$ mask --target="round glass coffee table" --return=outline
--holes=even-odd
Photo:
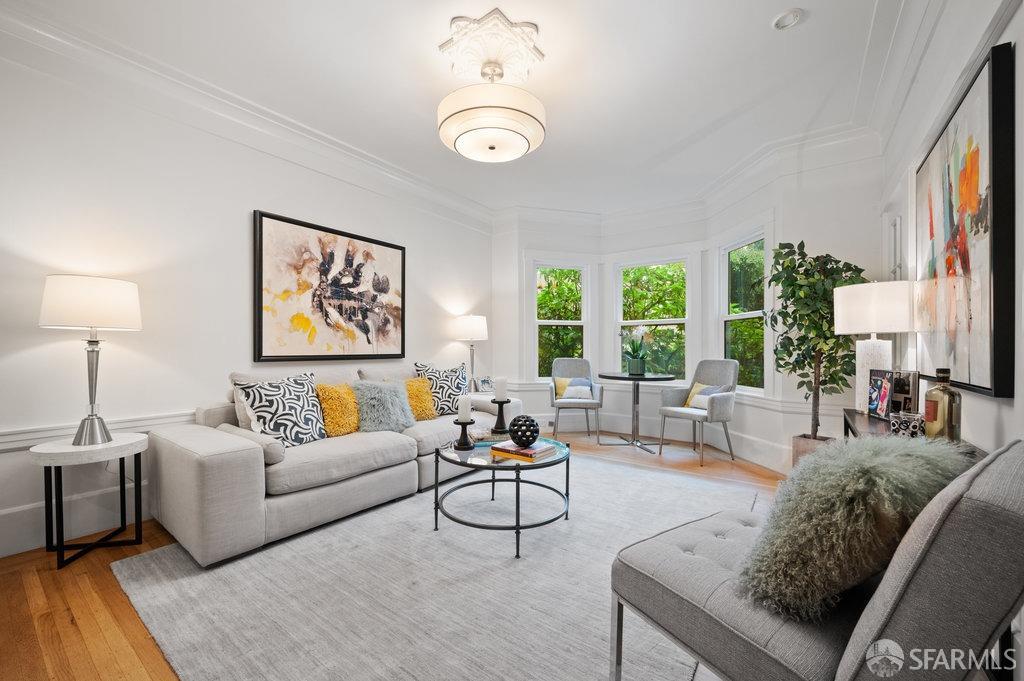
[[[482,443],[469,450],[456,450],[450,445],[435,450],[434,514],[435,525],[434,530],[438,531],[439,513],[458,524],[484,530],[514,531],[516,546],[515,558],[520,558],[520,532],[552,523],[561,518],[569,519],[569,470],[570,451],[567,444],[543,438],[537,441],[555,444],[555,451],[533,462],[510,458],[503,458],[491,451],[491,443]],[[515,517],[513,524],[494,524],[478,522],[459,516],[445,508],[445,501],[451,494],[476,486],[491,485],[491,500],[494,500],[495,485],[500,484],[515,484]],[[564,502],[561,512],[544,519],[528,523],[521,523],[521,485],[529,485],[547,490],[558,496]],[[470,469],[491,471],[490,479],[477,479],[454,485],[439,496],[439,467],[442,460],[454,465]],[[565,463],[565,492],[538,481],[523,479],[522,472],[552,467]],[[513,472],[513,477],[497,477],[499,471]]]

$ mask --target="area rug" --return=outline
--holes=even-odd
[[[473,679],[558,680],[607,678],[610,622],[610,564],[620,548],[665,529],[725,509],[748,509],[761,504],[754,489],[580,456],[572,458],[570,519],[522,532],[522,559],[514,559],[514,533],[480,530],[454,524],[442,516],[439,531],[433,531],[433,497],[430,491],[385,505],[299,535],[212,568],[200,568],[183,548],[175,544],[113,563],[113,571],[175,671],[182,679],[367,680],[420,679]],[[692,679],[694,663],[687,655],[630,612],[625,622],[624,678],[648,681]],[[447,509],[488,522],[509,522],[515,505],[512,485],[498,486],[496,501],[490,501],[490,485],[480,485],[452,494]],[[524,522],[558,512],[561,501],[548,491],[523,486]],[[523,474],[557,487],[564,486],[564,466]]]

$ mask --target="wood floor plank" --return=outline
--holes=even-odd
[[[102,678],[90,655],[90,651],[66,598],[54,565],[36,571],[50,607],[53,622],[67,656],[74,663],[71,667],[74,679],[93,679],[98,680]]]
[[[117,681],[123,681],[124,677],[116,656],[107,641],[89,603],[79,588],[78,577],[83,574],[84,566],[80,560],[72,565],[57,572],[56,579],[76,625],[80,632],[88,654],[101,678]]]
[[[44,588],[35,568],[22,571],[22,581],[26,593],[28,606],[33,620],[37,641],[43,651],[44,659],[50,678],[62,681],[75,679],[69,658],[60,637]]]
[[[94,584],[90,573],[84,573],[76,576],[79,590],[83,598],[100,628],[101,632],[119,667],[125,679],[134,680],[149,678],[145,666],[126,637]]]
[[[0,626],[0,678],[16,678],[20,681],[32,681],[48,679],[49,675],[43,658],[42,651],[34,632],[34,625],[21,575],[17,573],[9,573],[0,579],[0,592],[5,604],[4,613],[0,613],[1,621],[6,621],[6,625]]]

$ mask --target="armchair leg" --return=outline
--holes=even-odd
[[[663,414],[661,421],[661,433],[660,437],[658,455],[661,456],[663,452],[665,433],[666,423],[667,417]]]
[[[622,651],[623,621],[623,604],[613,592],[611,615],[610,650],[610,673],[609,677],[610,681],[621,681]]]
[[[702,468],[704,459],[704,421],[698,422],[699,440],[699,464]]]
[[[697,421],[692,421],[692,437],[691,442],[695,450],[696,449],[697,437]]]
[[[558,440],[558,427],[559,421],[560,409],[556,407],[555,410],[555,415],[553,433],[553,439]]]
[[[591,431],[589,417],[589,409],[584,409],[587,429],[588,438],[591,434]]]
[[[600,445],[601,443],[600,439],[601,435],[600,413],[600,409],[595,409],[596,428],[597,444]]]
[[[723,422],[724,433],[727,443],[729,450],[730,455],[732,460],[736,460],[734,454],[727,422]]]

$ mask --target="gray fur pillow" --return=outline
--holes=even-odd
[[[829,443],[803,459],[779,488],[762,535],[754,546],[741,575],[741,585],[753,599],[769,609],[799,620],[818,620],[840,601],[841,594],[885,568],[910,524],[932,498],[972,463],[955,444],[944,441],[899,437],[867,437]]]
[[[359,415],[359,430],[363,432],[389,431],[402,432],[416,423],[410,407],[404,382],[385,382],[357,381],[351,385],[358,403]]]

